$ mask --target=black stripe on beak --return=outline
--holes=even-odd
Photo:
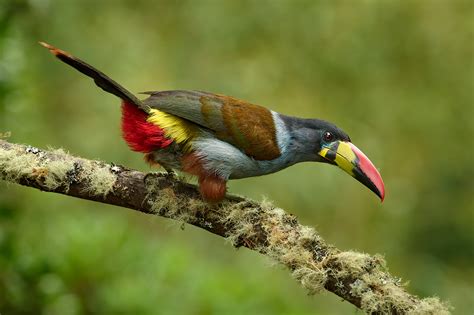
[[[336,141],[330,146],[328,151],[325,157],[327,159],[331,161],[335,161],[336,156],[337,154],[337,150],[339,145],[339,141]]]

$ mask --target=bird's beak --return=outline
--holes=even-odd
[[[367,157],[366,155],[350,142],[339,141],[335,141],[324,146],[319,153],[319,154],[331,163],[335,164],[367,187],[380,197],[381,201],[383,201],[385,194],[384,184],[380,174],[371,161]]]

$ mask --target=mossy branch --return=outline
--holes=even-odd
[[[146,174],[120,166],[116,166],[72,156],[62,150],[43,151],[33,147],[10,143],[0,139],[0,179],[43,190],[124,207],[185,222],[204,229],[212,233],[229,239],[235,247],[243,246],[266,255],[287,267],[295,279],[312,294],[325,289],[337,295],[368,313],[379,314],[449,314],[449,307],[435,298],[420,299],[406,292],[399,279],[389,275],[383,257],[348,251],[341,251],[325,242],[314,229],[300,224],[294,216],[266,202],[260,203],[240,197],[228,196],[224,202],[212,205],[202,201],[196,187],[171,176],[160,174]]]

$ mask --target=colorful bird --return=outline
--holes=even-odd
[[[383,201],[385,193],[382,178],[373,164],[351,141],[347,134],[330,122],[317,119],[306,119],[287,116],[257,105],[228,96],[206,92],[181,90],[149,92],[143,92],[150,96],[142,101],[103,73],[81,60],[44,42],[39,43],[49,49],[57,58],[93,79],[100,88],[122,99],[122,135],[131,149],[145,154],[145,160],[152,165],[159,164],[169,171],[177,170],[197,176],[202,197],[208,201],[220,201],[225,197],[227,180],[237,179],[268,174],[281,170],[296,163],[308,161],[328,163],[338,166],[373,191]]]

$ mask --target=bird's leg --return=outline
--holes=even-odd
[[[178,175],[173,169],[163,165],[161,165],[165,170],[166,173],[164,174],[165,176],[166,177],[170,179],[178,179],[179,176]]]
[[[153,153],[148,153],[144,155],[144,159],[146,163],[150,165],[152,167],[161,167],[166,171],[164,172],[157,172],[158,174],[163,175],[167,178],[172,179],[178,179],[178,174],[171,168],[163,164],[158,163],[155,159]]]

